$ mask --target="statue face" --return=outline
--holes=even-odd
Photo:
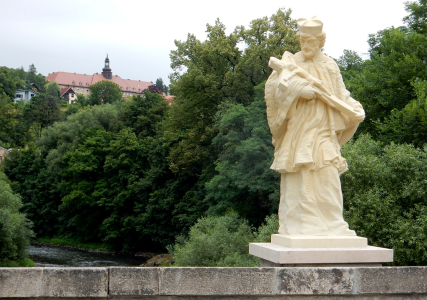
[[[320,41],[316,38],[312,36],[308,36],[310,37],[301,37],[300,41],[301,49],[305,58],[307,59],[311,59],[320,49]]]

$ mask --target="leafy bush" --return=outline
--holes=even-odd
[[[356,230],[358,235],[367,237],[370,245],[390,248],[394,248],[394,260],[396,265],[427,265],[427,214],[427,157],[426,148],[418,149],[410,145],[397,145],[392,143],[384,147],[381,143],[374,141],[368,135],[363,135],[357,141],[349,143],[343,147],[343,156],[347,158],[350,170],[342,176],[342,183],[345,205],[344,217],[348,221],[350,228]]]
[[[257,231],[250,227],[247,221],[241,218],[234,212],[221,216],[211,216],[199,219],[197,223],[190,229],[188,240],[179,237],[174,248],[175,262],[176,266],[214,266],[243,267],[258,266],[259,259],[255,256],[249,255],[248,250],[249,243],[254,241],[263,242],[268,242],[270,239],[270,234],[277,232],[278,225],[277,216],[273,215],[266,218],[266,224],[261,226]]]
[[[0,262],[5,262],[15,260],[20,260],[24,258],[26,253],[26,249],[29,244],[30,238],[34,235],[31,229],[32,223],[18,210],[22,207],[22,203],[20,197],[12,192],[10,186],[6,181],[6,176],[0,171]]]

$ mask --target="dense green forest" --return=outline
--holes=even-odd
[[[31,225],[37,237],[61,237],[87,242],[97,242],[117,251],[168,251],[174,254],[178,265],[256,265],[257,260],[247,254],[247,242],[264,241],[277,229],[277,212],[279,197],[279,174],[269,169],[273,156],[273,148],[265,114],[264,85],[271,71],[267,64],[271,55],[280,58],[284,51],[297,52],[299,48],[295,21],[291,16],[291,10],[281,9],[273,16],[253,20],[248,27],[240,26],[227,35],[225,25],[218,20],[212,25],[207,25],[207,39],[202,42],[190,33],[185,41],[175,41],[176,49],[171,51],[171,84],[167,88],[160,79],[162,89],[175,96],[173,105],[169,106],[160,94],[147,91],[145,97],[137,96],[125,101],[115,91],[116,86],[91,86],[92,94],[86,98],[79,94],[77,104],[67,105],[59,99],[58,86],[45,84],[32,65],[29,70],[0,67],[0,146],[14,149],[0,165],[4,184],[10,186],[9,193],[22,202],[21,214],[23,231],[31,238]],[[353,97],[363,104],[367,116],[353,139],[341,150],[351,169],[341,176],[345,205],[344,217],[358,235],[368,237],[369,244],[395,249],[395,265],[427,265],[427,151],[427,0],[406,3],[406,26],[385,29],[369,36],[370,58],[364,61],[355,51],[347,50],[337,60],[346,85]],[[29,103],[13,103],[14,89],[37,82],[42,91]],[[5,246],[0,239],[0,250]]]

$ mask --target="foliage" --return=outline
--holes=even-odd
[[[159,124],[163,119],[166,112],[169,107],[163,97],[159,94],[146,91],[144,98],[139,95],[133,97],[132,101],[126,103],[123,112],[124,119],[123,120],[125,126],[132,128],[139,138],[156,135],[154,134],[160,129]]]
[[[427,99],[426,95],[427,89],[427,82],[417,79],[412,84],[414,87],[417,97],[409,103],[401,110],[393,109],[389,116],[385,117],[385,121],[376,123],[379,131],[378,138],[386,144],[392,141],[399,143],[410,143],[417,147],[422,147],[427,141]]]
[[[10,99],[14,99],[15,97],[16,85],[7,67],[0,67],[0,97],[7,97]]]
[[[89,91],[90,89],[90,94],[88,98],[90,105],[111,104],[122,99],[122,93],[120,87],[115,83],[107,80],[103,80],[89,86]]]
[[[364,64],[364,60],[358,55],[356,51],[350,50],[345,49],[342,56],[336,61],[340,69],[345,85],[349,87],[351,93],[351,84],[349,84],[353,78],[363,70]]]
[[[376,138],[375,122],[384,120],[390,113],[393,109],[402,110],[412,99],[416,98],[415,90],[411,84],[417,77],[421,80],[427,80],[427,36],[412,31],[405,27],[391,28],[380,31],[376,35],[371,35],[369,39],[371,59],[364,62],[363,70],[346,83],[354,98],[361,102],[366,112],[367,119],[361,125],[359,131],[366,132],[371,132]]]
[[[202,218],[190,229],[188,241],[176,244],[174,250],[176,266],[254,266],[257,262],[257,258],[248,254],[248,243],[254,240],[254,235],[247,221],[240,219],[236,213],[230,213],[224,216],[215,216]]]
[[[427,34],[427,0],[418,0],[416,1],[411,1],[405,2],[405,10],[410,14],[403,19],[407,23],[408,27],[421,34]]]
[[[255,88],[256,92],[255,101],[246,107],[241,104],[229,104],[224,106],[224,111],[217,114],[219,133],[213,140],[213,144],[219,151],[216,167],[217,174],[206,184],[207,193],[206,197],[209,207],[209,213],[222,214],[230,207],[253,224],[259,225],[267,214],[278,210],[280,174],[269,169],[272,162],[274,149],[271,143],[271,136],[267,122],[264,95],[264,83]]]
[[[344,215],[350,226],[358,235],[367,237],[370,245],[395,249],[394,259],[396,265],[425,265],[427,261],[427,251],[425,247],[427,240],[426,232],[427,228],[427,218],[425,213],[427,209],[426,195],[427,185],[427,149],[418,149],[410,145],[399,145],[392,143],[383,148],[380,142],[373,141],[368,135],[362,135],[355,141],[347,143],[342,150],[343,154],[347,159],[351,170],[341,176],[345,207]]]
[[[226,35],[224,25],[217,19],[214,25],[207,25],[207,41],[198,41],[194,35],[189,34],[186,41],[175,41],[177,49],[171,52],[172,67],[175,72],[170,76],[171,82],[170,88],[175,97],[175,103],[171,109],[165,128],[165,134],[170,140],[175,142],[170,153],[170,166],[173,171],[183,174],[199,174],[214,162],[216,154],[211,145],[211,140],[218,134],[214,126],[216,114],[222,102],[232,102],[247,105],[252,101],[254,87],[266,79],[271,71],[267,65],[270,56],[281,56],[286,49],[293,52],[299,49],[298,41],[294,31],[296,22],[290,18],[290,10],[281,9],[270,18],[263,18],[252,21],[248,29],[241,26],[237,27],[233,33]]]
[[[36,232],[42,236],[51,236],[69,232],[74,230],[69,221],[71,211],[60,209],[62,194],[60,187],[61,177],[61,172],[63,168],[62,157],[67,151],[72,151],[77,148],[82,141],[82,136],[88,128],[103,128],[107,130],[120,130],[121,125],[117,109],[111,105],[104,105],[91,108],[88,108],[70,116],[65,122],[58,122],[47,128],[37,143],[38,149],[35,144],[30,144],[28,148],[12,152],[1,165],[11,181],[13,189],[21,194],[24,204],[23,210],[34,223]]]
[[[45,79],[45,75],[44,77],[41,73],[37,74],[37,70],[33,63],[31,64],[28,69],[28,70],[25,75],[20,72],[18,73],[21,74],[25,76],[25,78],[20,78],[21,80],[25,80],[26,84],[25,88],[27,89],[31,89],[32,88],[32,84],[34,84],[38,87],[39,91],[40,92],[44,93],[45,91],[44,87],[46,82]]]
[[[58,228],[65,224],[58,221],[59,217],[58,207],[60,204],[60,194],[55,184],[58,179],[56,174],[47,172],[45,162],[40,154],[40,150],[36,148],[34,144],[30,144],[27,149],[13,150],[2,163],[2,167],[11,181],[11,186],[14,191],[20,193],[24,205],[21,209],[34,224],[34,230],[38,235],[49,236],[58,232]]]
[[[36,267],[35,263],[30,259],[28,258],[24,258],[16,261],[0,261],[0,267]]]
[[[52,96],[51,94],[40,93],[35,95],[24,109],[23,116],[26,122],[36,139],[40,138],[42,133],[43,129],[51,125],[60,118],[60,113],[58,105],[59,97]]]
[[[0,142],[4,144],[8,144],[9,145],[14,144],[15,133],[15,129],[17,120],[17,112],[14,105],[4,97],[0,97]]]
[[[253,256],[248,253],[248,244],[251,242],[269,242],[271,234],[277,233],[278,225],[277,215],[268,216],[265,220],[265,224],[262,225],[256,230],[249,225],[247,221],[239,217],[237,213],[233,212],[229,212],[223,216],[210,216],[199,219],[195,225],[190,228],[188,239],[181,236],[177,238],[173,251],[176,266],[222,266],[247,267],[258,266],[259,262],[258,258]]]
[[[162,78],[158,78],[156,81],[155,85],[165,94],[167,95],[168,93],[168,86],[163,82]]]
[[[25,215],[19,212],[19,209],[23,206],[20,197],[13,192],[3,172],[0,172],[0,262],[5,262],[23,259],[25,257],[27,248],[33,235],[33,231],[31,229],[32,225]]]
[[[55,98],[59,98],[60,97],[60,93],[61,89],[58,83],[57,83],[53,81],[45,84],[45,86],[46,94],[50,95]]]

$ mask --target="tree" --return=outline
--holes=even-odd
[[[158,78],[156,81],[155,85],[160,88],[160,89],[163,93],[167,95],[168,93],[168,86],[163,82],[162,78]]]
[[[411,84],[417,77],[421,80],[427,80],[427,35],[423,35],[410,30],[404,27],[392,28],[380,31],[376,34],[370,36],[369,42],[371,59],[364,62],[363,71],[354,76],[350,81],[347,81],[348,88],[352,93],[352,97],[361,102],[366,112],[367,117],[359,128],[358,132],[370,132],[375,138],[377,134],[376,121],[383,121],[393,109],[402,110],[411,100],[416,98],[416,94],[414,88]]]
[[[350,83],[353,77],[357,76],[359,73],[363,71],[364,65],[364,60],[358,55],[356,51],[350,50],[345,49],[342,56],[336,61],[340,69],[345,85],[349,88],[351,93],[351,85]]]
[[[264,84],[260,84],[256,89],[255,101],[245,108],[242,104],[231,104],[225,105],[224,110],[218,114],[218,121],[219,133],[213,140],[213,145],[220,151],[216,164],[217,173],[206,184],[206,201],[209,207],[208,213],[220,215],[225,213],[227,209],[231,208],[253,224],[260,225],[266,215],[277,212],[279,199],[279,189],[280,175],[269,168],[272,162],[274,149],[271,143],[271,134],[267,122],[264,95]]]
[[[7,179],[3,172],[0,171],[0,261],[3,262],[11,261],[21,259],[25,257],[27,248],[29,246],[30,240],[34,235],[31,229],[32,223],[18,210],[22,207],[22,203],[20,197],[12,191],[10,186],[7,182]]]
[[[41,138],[42,130],[53,124],[54,122],[58,120],[60,116],[60,112],[58,106],[58,97],[55,97],[49,94],[39,93],[31,99],[31,102],[25,107],[24,116],[27,123],[28,123],[36,138]]]
[[[15,128],[17,120],[17,112],[13,104],[8,101],[5,97],[0,97],[0,147],[2,144],[15,145]]]
[[[154,85],[147,86],[149,87],[145,90],[143,91],[148,91],[152,93],[156,93],[160,94],[162,93],[162,89],[156,85],[152,84]]]
[[[137,134],[138,138],[141,138],[149,136],[154,136],[159,129],[159,124],[164,118],[164,116],[169,107],[167,103],[161,95],[147,91],[145,93],[145,98],[139,95],[132,97],[130,102],[127,102],[123,110],[123,121],[125,125],[133,130]]]
[[[175,141],[170,157],[172,170],[190,174],[200,174],[202,169],[214,161],[215,153],[211,146],[212,138],[217,135],[213,126],[215,116],[221,103],[225,101],[230,101],[247,105],[252,101],[253,88],[267,78],[271,72],[267,65],[270,56],[281,56],[285,50],[294,51],[299,50],[299,44],[295,32],[295,21],[290,18],[290,10],[281,9],[269,19],[265,18],[252,21],[248,29],[237,27],[235,31],[229,35],[225,35],[225,26],[218,20],[212,25],[207,24],[207,40],[202,42],[196,39],[194,35],[189,34],[186,41],[174,41],[177,49],[171,52],[171,66],[175,72],[170,76],[171,82],[170,90],[175,96],[175,103],[171,109],[167,124],[165,129],[168,137]],[[239,48],[242,41],[244,52]]]
[[[417,1],[409,1],[405,3],[405,10],[410,14],[403,19],[408,26],[408,27],[421,34],[427,34],[427,0],[419,0]]]
[[[392,141],[396,143],[403,144],[403,143],[412,144],[417,147],[421,147],[427,143],[427,99],[426,95],[427,91],[427,82],[417,79],[412,84],[414,87],[417,97],[409,103],[401,110],[396,109],[392,110],[389,116],[385,117],[384,121],[380,121],[376,123],[379,132],[377,138],[387,144]]]
[[[89,86],[90,94],[88,98],[91,105],[98,105],[102,104],[113,103],[122,99],[122,93],[119,86],[115,83],[107,80],[103,80]]]
[[[53,81],[51,82],[46,83],[44,87],[46,91],[46,94],[48,94],[55,98],[58,98],[59,100],[61,88],[60,87],[56,82]]]
[[[46,82],[45,79],[45,75],[44,77],[41,73],[37,74],[37,70],[33,63],[32,65],[31,63],[27,72],[26,79],[26,89],[32,89],[32,84],[34,84],[38,87],[39,91],[40,92],[44,93],[45,91],[44,87]]]
[[[367,237],[370,245],[394,249],[394,260],[396,265],[425,265],[427,261],[427,251],[425,247],[427,240],[425,233],[427,229],[427,219],[426,215],[427,207],[426,197],[427,185],[427,156],[426,149],[418,149],[410,145],[399,145],[392,143],[385,146],[366,135],[362,135],[355,141],[351,141],[342,147],[343,156],[347,159],[350,170],[343,174],[341,178],[344,201],[344,216],[350,227],[356,231],[358,235]]]
[[[16,90],[16,85],[7,67],[0,67],[0,97],[8,97],[9,99],[10,100],[15,98]]]

